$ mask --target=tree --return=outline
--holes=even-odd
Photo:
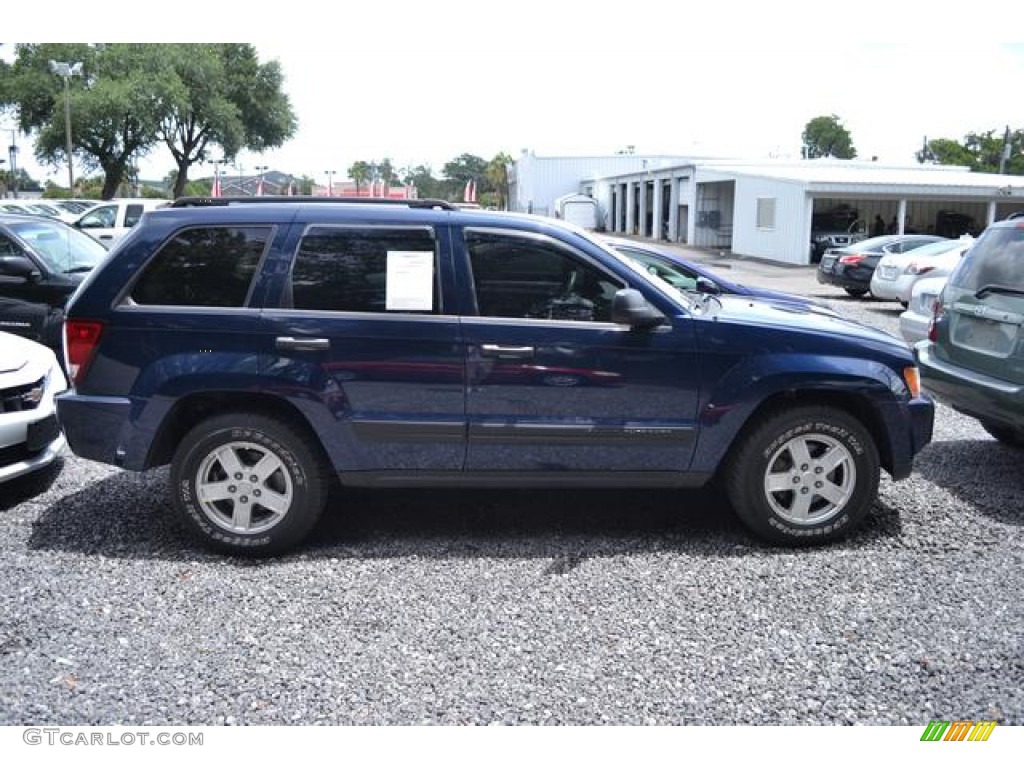
[[[497,209],[507,210],[508,192],[508,165],[512,163],[514,159],[508,154],[503,152],[497,154],[488,164],[486,170],[486,176],[489,186],[489,190],[496,195]]]
[[[357,196],[359,196],[362,185],[370,181],[373,177],[373,169],[371,163],[364,161],[355,161],[349,168],[347,172],[349,176],[355,183]]]
[[[486,179],[487,161],[480,157],[470,154],[463,154],[445,164],[443,168],[445,197],[449,199],[455,199],[460,197],[467,181],[472,180],[479,182]]]
[[[259,63],[255,49],[249,44],[176,44],[165,46],[173,71],[181,86],[176,100],[165,105],[159,121],[158,136],[171,152],[178,170],[172,196],[180,197],[188,181],[188,168],[207,159],[212,145],[230,162],[242,148],[257,152],[280,145],[295,133],[297,122],[288,98],[282,91],[283,77],[278,62]]]
[[[842,125],[838,116],[833,114],[828,116],[819,116],[812,119],[806,124],[802,137],[803,147],[802,152],[804,157],[809,159],[830,157],[844,159],[851,159],[857,156],[849,131]]]
[[[434,177],[430,165],[420,165],[404,169],[400,177],[401,181],[416,188],[417,195],[421,198],[441,198],[445,196],[443,183]]]
[[[0,92],[3,105],[16,107],[19,126],[25,132],[37,131],[35,155],[40,161],[56,166],[66,163],[65,96],[63,79],[50,72],[49,61],[82,62],[82,76],[69,78],[73,148],[80,167],[89,170],[100,168],[104,173],[102,195],[105,200],[113,196],[135,158],[146,154],[157,140],[157,119],[167,103],[177,98],[176,79],[169,73],[164,46],[137,44],[18,44],[16,61],[5,75],[6,84]]]
[[[995,173],[999,172],[1005,146],[1006,130],[991,130],[983,132],[967,134],[962,141],[945,138],[941,138],[928,141],[923,149],[916,154],[919,162],[931,159],[942,165],[956,165],[967,166],[973,171]],[[1007,174],[1024,174],[1024,130],[1018,129],[1009,132],[1009,146],[1010,154],[1004,169]]]

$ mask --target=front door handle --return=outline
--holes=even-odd
[[[306,351],[327,350],[330,346],[330,341],[326,338],[305,338],[283,337],[277,337],[275,340],[275,347],[280,350],[301,351]]]
[[[531,346],[509,346],[493,344],[481,344],[481,356],[505,359],[532,358],[535,352],[535,348]]]

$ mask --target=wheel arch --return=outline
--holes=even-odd
[[[256,413],[280,419],[301,432],[317,447],[326,466],[331,465],[321,440],[304,414],[285,398],[265,393],[241,392],[205,392],[186,396],[177,401],[166,414],[147,454],[145,469],[169,464],[179,443],[193,427],[210,417],[232,412]]]
[[[747,417],[719,464],[719,469],[728,465],[738,448],[749,434],[769,415],[800,406],[814,406],[831,407],[846,413],[863,424],[873,441],[878,452],[880,466],[891,474],[894,466],[892,445],[881,415],[869,397],[851,392],[805,388],[796,388],[772,394],[760,402]]]

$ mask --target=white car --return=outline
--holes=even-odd
[[[934,306],[948,279],[948,274],[937,277],[925,277],[914,284],[907,309],[900,316],[900,332],[905,341],[912,346],[917,342],[926,339],[934,311]]]
[[[0,332],[0,483],[47,466],[57,457],[66,443],[57,419],[54,396],[67,388],[67,382],[53,352],[40,344],[12,334]]]
[[[170,201],[162,199],[148,198],[126,198],[106,201],[82,214],[72,225],[98,240],[109,248],[126,234],[141,218],[146,211],[166,206]]]
[[[909,305],[913,285],[924,276],[930,277],[949,274],[960,261],[961,257],[973,243],[973,238],[966,236],[958,240],[944,240],[919,247],[901,254],[890,254],[883,257],[879,262],[872,276],[870,287],[872,295],[881,299],[897,300],[905,307]]]

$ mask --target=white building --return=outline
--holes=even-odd
[[[973,173],[962,167],[922,165],[896,167],[861,161],[818,160],[804,161],[756,161],[721,158],[695,158],[619,156],[604,158],[541,158],[526,154],[515,163],[513,204],[517,210],[529,211],[548,214],[556,197],[575,191],[597,199],[600,230],[730,251],[736,254],[795,264],[811,262],[811,234],[816,215],[839,209],[848,212],[868,234],[877,217],[899,232],[925,232],[955,236],[966,230],[975,232],[1016,210],[1024,210],[1024,176]]]

